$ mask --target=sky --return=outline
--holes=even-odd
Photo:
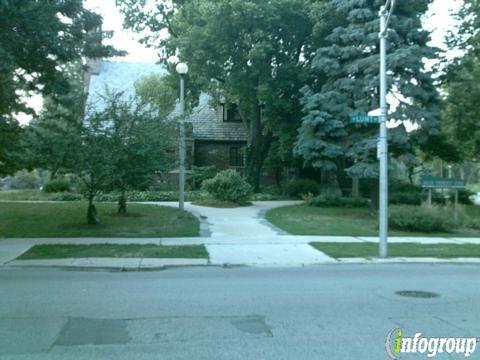
[[[128,30],[123,29],[122,23],[124,19],[115,5],[115,0],[84,0],[85,7],[99,13],[103,18],[103,30],[114,32],[113,37],[105,42],[114,46],[119,49],[128,51],[128,55],[124,57],[111,59],[115,60],[133,62],[145,62],[152,63],[158,61],[156,50],[147,48],[139,43],[139,36]],[[451,15],[451,13],[457,11],[463,0],[435,0],[432,5],[425,19],[425,27],[432,32],[432,40],[431,44],[442,49],[446,49],[444,39],[449,30],[454,30],[456,22]],[[30,99],[29,103],[38,112],[42,106],[42,98],[39,96],[35,96]],[[21,123],[26,124],[29,120],[29,116],[19,114],[18,118]],[[450,52],[447,56],[451,58],[458,54],[454,52]]]
[[[110,45],[114,45],[117,49],[126,50],[129,54],[126,56],[114,60],[134,62],[155,62],[159,59],[155,50],[147,48],[139,43],[139,37],[131,31],[123,29],[122,23],[124,19],[115,5],[115,0],[84,0],[85,6],[86,8],[94,11],[103,17],[103,30],[110,31],[114,31],[113,38],[104,42]]]
[[[114,35],[109,43],[121,49],[128,51],[129,55],[119,60],[123,61],[144,62],[154,62],[158,59],[155,50],[145,48],[138,41],[136,34],[122,28],[122,16],[115,6],[115,0],[85,0],[85,6],[103,16],[104,21],[103,30],[114,30]],[[432,32],[432,44],[441,48],[445,48],[443,41],[448,30],[454,30],[456,22],[452,17],[450,12],[458,10],[462,0],[435,0],[432,5],[425,22],[426,28]]]

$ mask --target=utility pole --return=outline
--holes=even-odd
[[[380,167],[379,192],[379,256],[385,259],[388,255],[388,132],[387,128],[388,114],[388,105],[386,100],[387,92],[387,69],[386,54],[388,25],[394,6],[395,0],[387,0],[385,6],[382,6],[379,13],[380,21],[380,31],[379,35],[380,41],[380,107],[381,111],[380,120],[379,149]]]
[[[180,77],[180,113],[179,130],[180,134],[179,145],[179,209],[183,211],[184,210],[185,174],[185,148],[186,146],[185,133],[185,81],[184,77],[188,72],[188,65],[184,63],[180,63],[176,65],[176,70]]]

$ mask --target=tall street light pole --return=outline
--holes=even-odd
[[[179,149],[179,209],[184,211],[184,205],[185,179],[185,154],[186,150],[185,131],[185,76],[188,72],[188,68],[187,64],[183,63],[177,63],[176,70],[180,77],[180,117],[179,126],[180,130]]]
[[[379,13],[380,19],[380,31],[379,35],[380,41],[380,107],[381,111],[380,120],[379,148],[380,172],[379,216],[379,255],[382,259],[388,256],[388,137],[387,125],[388,117],[388,107],[386,99],[387,93],[387,65],[386,60],[387,34],[389,21],[394,7],[395,0],[387,0],[385,6],[382,6]]]

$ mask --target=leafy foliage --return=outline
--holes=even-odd
[[[8,177],[2,181],[4,186],[9,189],[17,190],[32,189],[38,189],[41,183],[41,179],[36,171],[20,170],[13,175]]]
[[[326,43],[318,49],[312,64],[314,70],[320,80],[304,88],[302,101],[305,113],[299,133],[295,152],[304,159],[304,163],[331,173],[339,169],[338,163],[346,160],[354,164],[346,170],[351,177],[378,178],[378,166],[376,156],[377,128],[370,125],[353,125],[348,123],[349,115],[360,113],[365,114],[378,107],[379,61],[378,38],[378,10],[384,2],[358,0],[344,1],[330,0],[325,3],[323,11],[318,14],[317,22],[329,24],[333,15],[336,22],[335,27],[326,38]],[[427,10],[430,0],[414,1],[400,1],[391,20],[391,30],[388,37],[389,45],[388,58],[390,87],[400,103],[390,117],[396,120],[414,122],[421,127],[415,138],[415,142],[422,143],[430,136],[438,133],[438,95],[433,84],[432,74],[424,69],[424,60],[436,57],[436,50],[428,46],[429,37],[427,32],[422,30],[421,17]],[[390,131],[389,142],[392,153],[398,156],[412,151],[412,140],[402,125]]]
[[[456,227],[452,214],[452,209],[441,207],[411,206],[393,206],[390,208],[389,219],[389,223],[392,229],[411,231],[416,231],[429,233],[436,232],[452,232]]]
[[[217,200],[243,204],[249,201],[252,195],[252,188],[241,176],[237,171],[230,169],[218,173],[213,179],[205,180],[202,185],[202,189],[206,191],[210,194]]]
[[[445,77],[446,89],[448,94],[445,104],[442,120],[443,129],[450,143],[460,151],[463,160],[472,161],[478,161],[480,152],[480,130],[478,126],[478,120],[480,113],[478,106],[478,101],[480,94],[480,87],[478,80],[480,73],[480,4],[478,0],[464,0],[457,17],[461,22],[459,31],[450,34],[449,43],[450,48],[462,51],[464,55],[452,62],[447,63],[447,72]]]
[[[291,150],[301,108],[299,90],[307,80],[309,69],[305,65],[313,56],[311,11],[316,2],[308,0],[277,0],[273,1],[253,0],[220,0],[156,2],[154,7],[147,7],[145,1],[127,0],[116,0],[126,18],[126,26],[136,31],[147,33],[143,41],[159,50],[163,61],[176,54],[188,64],[191,70],[188,77],[191,86],[197,85],[212,95],[217,103],[221,96],[238,105],[243,123],[247,127],[249,139],[246,172],[250,183],[258,190],[261,171],[274,138],[273,133],[277,133],[283,147]],[[162,36],[167,31],[170,36]]]
[[[67,179],[61,178],[55,178],[57,179],[52,179],[46,182],[43,187],[43,191],[47,192],[48,193],[53,193],[68,192],[71,190],[70,187],[70,183]]]
[[[98,126],[105,130],[105,136],[111,147],[109,151],[112,155],[110,166],[109,181],[108,187],[121,192],[119,212],[126,212],[126,206],[125,191],[134,189],[144,190],[153,182],[155,174],[170,170],[174,164],[176,144],[176,128],[174,123],[168,121],[158,113],[158,111],[135,99],[123,100],[121,93],[113,95],[107,99],[107,105],[104,111],[94,115],[95,121],[99,122]]]
[[[4,116],[0,116],[0,176],[11,175],[22,167],[22,163],[21,159],[23,155],[23,150],[20,144],[20,140],[24,130],[19,126],[18,122],[9,117]]]
[[[216,166],[206,166],[200,167],[194,166],[192,172],[189,176],[187,180],[191,189],[195,190],[200,188],[203,182],[206,180],[214,178],[218,171]]]
[[[332,195],[320,195],[308,201],[308,206],[321,207],[335,207],[356,208],[369,207],[369,200],[362,198],[355,198],[343,197]]]
[[[162,117],[168,116],[174,109],[178,97],[177,94],[179,93],[178,84],[179,82],[177,77],[169,75],[163,76],[156,74],[151,74],[137,81],[135,84],[136,93],[142,101],[154,105],[157,111],[161,112]]]
[[[450,139],[461,152],[464,159],[475,161],[479,159],[480,149],[480,129],[478,125],[478,120],[480,117],[480,110],[478,106],[478,100],[480,97],[480,85],[478,81],[480,74],[480,59],[468,55],[462,61],[460,66],[451,71],[447,87],[448,95],[445,108],[443,126]]]
[[[69,84],[62,70],[63,66],[69,62],[85,57],[106,57],[116,54],[121,54],[111,47],[101,45],[100,39],[109,35],[100,31],[102,20],[100,16],[90,11],[84,9],[82,0],[54,0],[48,1],[26,0],[19,1],[11,0],[0,1],[0,116],[22,111],[31,112],[21,96],[33,92],[37,92],[54,97],[59,94],[68,92]]]
[[[309,179],[297,179],[299,180],[294,180],[289,183],[286,187],[285,191],[288,196],[295,199],[299,199],[309,194],[318,195],[320,191],[320,186],[316,181]]]

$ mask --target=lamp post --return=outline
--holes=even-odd
[[[185,125],[184,121],[185,107],[185,81],[184,77],[188,72],[188,68],[187,64],[183,63],[177,63],[176,70],[180,77],[180,121],[179,125],[180,130],[179,149],[179,209],[184,211],[184,202],[185,180],[185,154],[186,150],[185,139]]]
[[[386,4],[382,6],[379,13],[380,21],[380,31],[379,35],[380,41],[380,107],[381,111],[380,120],[379,148],[380,168],[379,191],[380,189],[379,200],[379,255],[382,259],[388,256],[388,137],[387,125],[388,117],[388,107],[386,99],[387,93],[387,71],[386,54],[388,25],[395,5],[395,0],[387,0]]]

